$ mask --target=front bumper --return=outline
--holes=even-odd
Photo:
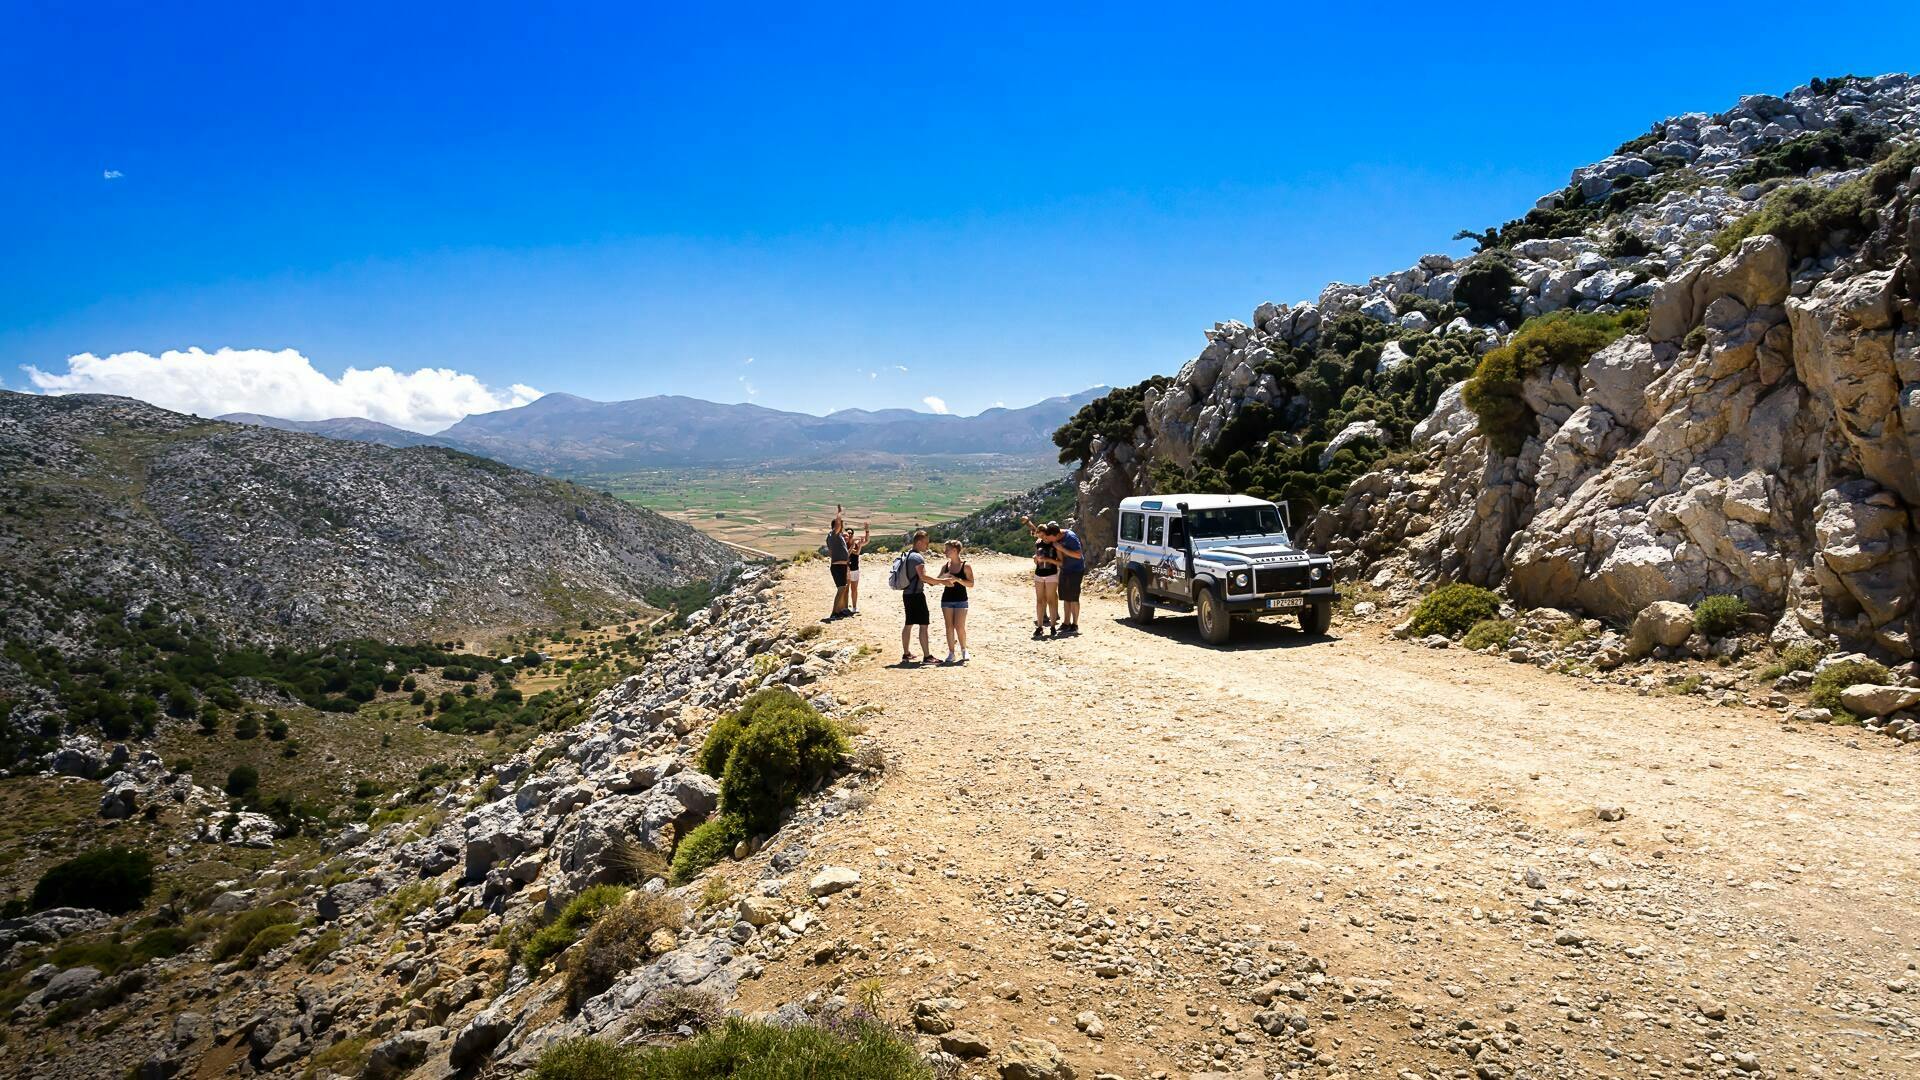
[[[1339,598],[1337,590],[1331,585],[1300,590],[1290,590],[1277,594],[1237,597],[1229,595],[1225,597],[1225,605],[1230,612],[1237,614],[1270,614],[1281,615],[1298,613],[1313,604],[1336,602]]]

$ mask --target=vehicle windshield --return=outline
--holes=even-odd
[[[1285,536],[1277,508],[1269,504],[1209,509],[1189,510],[1186,514],[1189,532],[1194,539],[1205,539],[1250,536]]]

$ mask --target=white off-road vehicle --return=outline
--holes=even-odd
[[[1337,594],[1333,584],[1331,558],[1303,551],[1292,542],[1284,510],[1270,502],[1242,495],[1186,494],[1128,498],[1120,504],[1116,551],[1117,577],[1126,593],[1129,615],[1136,622],[1150,621],[1158,610],[1195,612],[1203,639],[1219,645],[1229,640],[1234,619],[1295,614],[1303,630],[1316,635],[1326,633]]]

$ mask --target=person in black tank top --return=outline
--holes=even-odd
[[[949,665],[964,663],[970,658],[967,648],[966,623],[969,602],[968,591],[974,580],[973,569],[964,561],[962,544],[956,540],[948,540],[945,545],[946,560],[939,572],[939,576],[946,581],[940,600],[948,647],[948,655],[942,663]]]
[[[1059,570],[1061,561],[1057,547],[1027,515],[1021,519],[1035,539],[1033,576],[1036,608],[1034,640],[1042,639],[1051,631],[1057,635],[1059,626],[1058,597]]]

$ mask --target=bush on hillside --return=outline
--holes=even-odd
[[[871,1021],[851,1021],[828,1029],[808,1024],[789,1026],[729,1019],[725,1024],[678,1045],[660,1050],[638,1051],[583,1037],[562,1041],[544,1051],[534,1069],[535,1080],[716,1080],[749,1076],[763,1080],[806,1080],[829,1077],[839,1080],[932,1080],[933,1070],[909,1042]]]
[[[1505,648],[1511,641],[1516,629],[1515,624],[1509,620],[1495,619],[1487,619],[1475,623],[1462,635],[1461,643],[1463,647],[1472,650],[1477,650],[1489,647]]]
[[[606,990],[622,975],[652,956],[650,939],[657,930],[677,930],[685,923],[685,910],[676,902],[658,894],[640,892],[629,895],[628,899],[595,920],[584,936],[569,965],[565,983],[570,1008],[577,1010],[583,1003]]]
[[[1451,638],[1459,636],[1480,622],[1497,619],[1500,605],[1497,595],[1487,589],[1463,583],[1454,583],[1437,588],[1427,595],[1414,610],[1410,620],[1412,633],[1416,638],[1439,634]]]
[[[1858,684],[1885,685],[1891,675],[1883,665],[1870,661],[1844,661],[1829,666],[1815,675],[1811,685],[1810,701],[1813,706],[1830,710],[1836,718],[1851,719],[1854,715],[1844,707],[1839,694],[1846,688]]]
[[[1164,387],[1172,381],[1164,376],[1154,376],[1131,387],[1117,388],[1085,405],[1053,434],[1053,440],[1060,449],[1058,460],[1061,464],[1077,465],[1085,463],[1091,455],[1091,444],[1098,437],[1110,442],[1131,442],[1135,429],[1146,424],[1145,394]]]
[[[1535,371],[1561,364],[1579,364],[1625,334],[1643,329],[1647,318],[1643,309],[1631,309],[1610,315],[1563,310],[1526,321],[1503,346],[1490,350],[1482,357],[1463,389],[1463,400],[1479,419],[1479,427],[1499,453],[1514,456],[1535,429],[1534,414],[1521,393],[1526,378]]]
[[[227,924],[213,948],[211,955],[214,961],[225,961],[241,955],[259,934],[271,927],[283,925],[297,925],[298,912],[291,904],[273,904],[242,913]]]
[[[569,948],[598,920],[622,902],[628,891],[625,887],[613,885],[597,885],[586,889],[572,899],[552,921],[530,934],[520,948],[518,958],[529,974],[536,974],[548,960]]]
[[[1511,262],[1503,254],[1493,253],[1476,260],[1460,273],[1455,290],[1455,300],[1464,307],[1468,318],[1475,323],[1489,325],[1504,321],[1510,324],[1517,320],[1517,310],[1511,298],[1511,289],[1522,284]]]
[[[31,908],[36,911],[57,907],[93,908],[115,914],[125,914],[139,909],[151,894],[153,887],[153,858],[147,851],[113,846],[93,849],[47,870],[39,879],[32,893]]]
[[[635,1048],[618,1045],[596,1038],[581,1036],[557,1042],[542,1052],[533,1069],[533,1080],[630,1080],[641,1075],[643,1052]]]
[[[1693,607],[1694,628],[1709,639],[1721,638],[1740,628],[1741,624],[1750,609],[1745,600],[1735,595],[1717,594],[1705,598]]]
[[[805,701],[798,694],[784,687],[774,687],[757,691],[748,697],[736,709],[716,719],[696,757],[696,764],[700,770],[717,779],[723,777],[727,761],[737,740],[763,710],[807,708]]]
[[[789,706],[761,710],[733,744],[721,782],[721,806],[723,813],[741,818],[747,832],[770,832],[777,828],[783,815],[806,793],[823,783],[850,751],[847,739],[836,724],[803,702],[798,708]]]
[[[247,944],[239,955],[239,961],[244,967],[251,968],[268,953],[286,944],[296,936],[300,928],[297,923],[288,922],[271,925],[258,932]]]
[[[702,872],[728,856],[739,841],[746,838],[747,832],[742,821],[737,816],[723,815],[706,822],[689,831],[676,847],[671,863],[671,882],[675,885],[683,885],[692,881]]]
[[[1783,188],[1770,195],[1759,209],[1732,223],[1715,236],[1713,244],[1722,255],[1730,252],[1742,241],[1752,236],[1769,235],[1782,240],[1794,260],[1820,256],[1833,236],[1856,237],[1874,229],[1878,212],[1915,167],[1920,167],[1920,142],[1911,143],[1894,151],[1862,177],[1828,190],[1807,183]]]
[[[224,789],[229,796],[243,800],[257,797],[259,793],[259,777],[257,769],[249,765],[240,765],[233,768],[226,779]]]

